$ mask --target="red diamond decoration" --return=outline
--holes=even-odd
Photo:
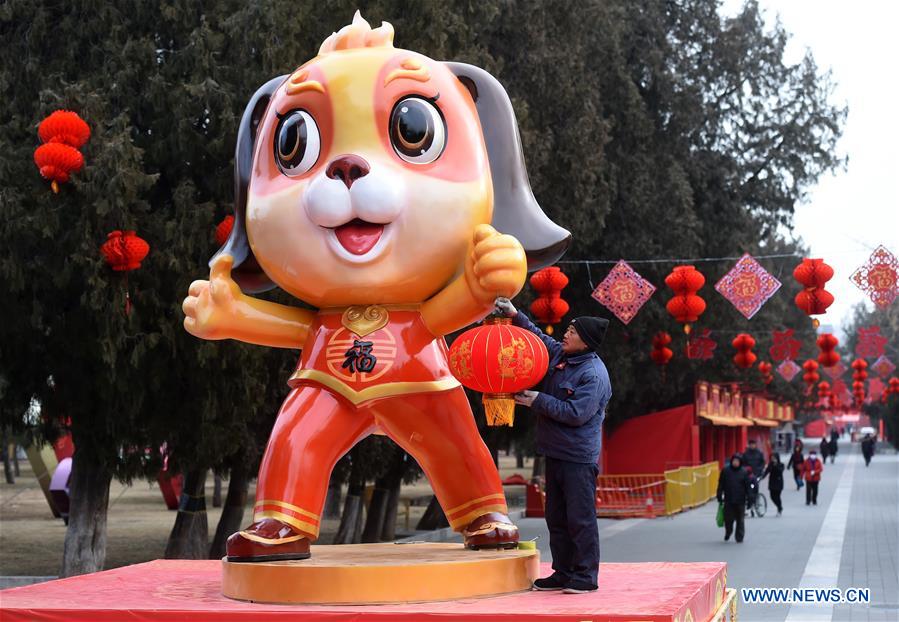
[[[621,259],[592,293],[592,297],[611,311],[625,324],[629,323],[636,315],[640,309],[649,299],[657,288],[641,276],[628,264]]]
[[[788,382],[791,382],[801,370],[800,366],[790,359],[785,359],[777,368],[778,373]]]
[[[844,364],[840,360],[836,365],[829,367],[823,368],[823,372],[828,375],[831,379],[835,381],[844,375],[847,370]]]
[[[702,329],[699,334],[693,333],[687,342],[686,347],[686,355],[688,359],[692,359],[707,360],[712,358],[717,344],[710,336],[710,329]]]
[[[876,400],[880,398],[886,386],[879,378],[874,378],[869,382],[868,391],[869,396],[872,400]]]
[[[886,378],[892,374],[896,367],[886,355],[882,355],[871,365],[871,369],[881,377]]]
[[[781,282],[763,268],[749,253],[743,255],[733,268],[715,285],[715,289],[735,306],[747,319],[751,319],[765,303],[781,286]]]
[[[801,342],[793,337],[794,329],[788,329],[784,331],[774,331],[773,336],[773,344],[768,351],[773,361],[780,361],[788,359],[794,359],[798,357],[801,346]]]
[[[863,292],[867,293],[873,302],[879,307],[889,306],[899,295],[899,259],[883,246],[878,246],[865,264],[858,269],[850,278]]]
[[[861,358],[876,358],[884,355],[884,352],[888,339],[880,334],[880,326],[870,326],[872,327],[859,328],[857,332],[858,340],[855,350],[857,356]]]

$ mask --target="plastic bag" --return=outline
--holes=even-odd
[[[719,503],[719,504],[716,516],[716,523],[719,528],[724,528],[724,503]]]

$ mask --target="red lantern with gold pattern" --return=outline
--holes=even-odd
[[[561,296],[561,292],[569,283],[568,277],[556,266],[552,266],[540,270],[534,273],[529,280],[532,287],[537,291],[539,295],[530,306],[531,313],[545,326],[545,332],[551,335],[553,331],[552,325],[560,322],[562,318],[569,310],[569,305]]]
[[[684,332],[690,334],[691,324],[699,319],[706,308],[706,303],[697,293],[705,283],[705,278],[693,265],[676,266],[665,279],[666,286],[673,291],[674,295],[668,302],[666,306],[667,311],[680,323],[684,324]]]
[[[464,386],[482,393],[487,421],[489,426],[514,425],[514,394],[536,385],[545,376],[549,361],[549,355],[543,342],[531,332],[512,325],[508,318],[490,317],[483,325],[466,331],[454,341],[449,351],[449,362],[452,373]]]
[[[741,369],[747,369],[751,367],[755,364],[757,357],[752,351],[756,344],[755,339],[750,335],[745,333],[741,333],[732,341],[732,345],[737,352],[733,358],[735,365]]]
[[[809,316],[824,314],[829,306],[835,301],[833,295],[824,289],[826,284],[834,275],[833,269],[821,259],[811,259],[805,258],[794,270],[794,277],[804,289],[796,295],[794,300],[797,307]],[[817,328],[820,323],[817,319],[813,317],[813,324]]]
[[[832,367],[839,362],[839,355],[834,351],[838,345],[838,339],[833,334],[821,334],[817,340],[817,344],[820,351],[818,358],[818,363],[825,368]]]

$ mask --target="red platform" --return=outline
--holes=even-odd
[[[247,603],[226,599],[220,593],[221,561],[201,561],[159,560],[108,571],[0,591],[0,618],[5,622],[24,620],[55,621],[108,621],[115,620],[144,621],[175,620],[260,621],[293,619],[314,620],[419,620],[428,617],[450,620],[557,620],[603,622],[618,621],[663,622],[704,621],[710,619],[725,595],[726,563],[680,563],[602,564],[600,570],[600,591],[584,595],[566,595],[556,592],[527,592],[497,597],[442,602],[359,606],[290,606]],[[549,564],[541,564],[544,576],[551,572]]]

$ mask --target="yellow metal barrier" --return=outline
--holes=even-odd
[[[717,462],[710,462],[693,467],[682,467],[664,472],[665,486],[665,513],[669,515],[704,504],[716,495],[719,471]]]
[[[653,517],[661,515],[668,515],[701,505],[715,497],[719,473],[717,462],[711,462],[693,467],[683,467],[666,471],[662,474],[600,475],[597,480],[597,495],[596,502],[597,516],[617,518],[630,517]]]

